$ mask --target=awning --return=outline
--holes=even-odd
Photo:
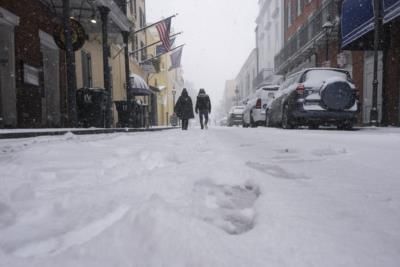
[[[130,85],[128,91],[128,99],[129,99],[135,96],[145,96],[153,94],[153,93],[149,88],[149,87],[142,77],[139,76],[139,75],[132,73],[130,75]]]
[[[362,48],[366,40],[360,40],[361,37],[364,37],[374,29],[374,21],[373,4],[373,0],[344,0],[342,4],[341,28],[342,38],[342,48],[345,49],[357,48],[358,45]],[[354,44],[355,40],[359,40],[358,44]]]
[[[394,19],[399,16],[400,16],[400,0],[383,0],[383,6],[384,16],[383,23],[386,23]]]
[[[373,7],[374,0],[344,0],[342,4],[341,28],[342,32],[342,49],[347,50],[373,50],[374,10],[374,5]],[[383,24],[387,23],[400,16],[400,0],[380,0],[383,14]]]

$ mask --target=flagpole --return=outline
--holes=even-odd
[[[140,62],[138,63],[141,64],[142,64],[148,61],[150,61],[154,59],[158,58],[166,54],[182,47],[186,45],[187,44],[183,44],[181,45],[176,47],[172,49],[171,50],[161,54],[157,55],[153,57]]]
[[[154,45],[158,44],[162,42],[161,40],[158,41],[143,47],[139,49],[137,49],[129,53],[130,55],[138,53],[138,52]],[[180,32],[169,36],[170,40],[171,38],[183,33],[184,32]]]
[[[146,26],[133,32],[133,34],[135,34],[142,31],[154,26],[161,22],[169,19],[172,18],[176,17],[178,14],[178,13],[174,15],[173,15],[159,21]]]

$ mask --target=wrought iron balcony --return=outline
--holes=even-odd
[[[330,36],[332,40],[337,38],[337,31],[339,23],[338,10],[338,2],[334,0],[329,0],[320,9],[314,12],[314,13],[304,25],[287,41],[282,49],[275,57],[275,66],[277,74],[284,74],[291,66],[299,63],[306,57],[313,53],[314,53],[316,47],[325,37],[324,31],[322,25],[328,20],[332,21],[334,28]]]

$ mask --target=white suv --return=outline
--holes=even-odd
[[[256,127],[260,125],[265,125],[266,117],[266,109],[270,103],[271,103],[275,96],[276,91],[279,89],[279,85],[265,85],[258,89],[248,97],[243,114],[243,127],[249,127],[247,126]]]

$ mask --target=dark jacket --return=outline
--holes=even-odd
[[[209,96],[206,94],[204,89],[200,89],[199,93],[197,97],[195,109],[196,113],[201,112],[206,112],[210,113],[211,111],[211,102]]]
[[[174,111],[179,118],[182,119],[189,119],[194,118],[193,106],[192,101],[186,90],[187,89],[183,89],[181,96],[178,99],[176,104],[174,108]]]

